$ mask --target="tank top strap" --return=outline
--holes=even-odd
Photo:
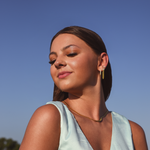
[[[58,110],[60,114],[61,122],[61,126],[60,124],[61,129],[59,145],[59,149],[57,150],[93,150],[90,144],[81,130],[73,115],[69,110],[66,105],[65,106],[62,102],[56,101],[51,101],[45,104],[51,104],[55,106]]]
[[[132,134],[130,124],[128,120],[123,116],[117,113],[114,112],[110,113],[112,114],[112,137],[111,146],[111,150],[134,150],[134,148],[132,138]]]

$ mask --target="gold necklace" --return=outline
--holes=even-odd
[[[96,122],[102,122],[103,118],[109,113],[108,109],[105,114],[101,117],[100,118],[99,120],[96,120],[83,115],[77,112],[69,106],[69,104],[64,101],[63,101],[69,108],[71,110],[77,114],[83,117],[87,118]]]

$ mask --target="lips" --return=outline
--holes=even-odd
[[[61,79],[66,77],[72,73],[73,72],[64,71],[62,73],[61,71],[58,75],[58,78]]]

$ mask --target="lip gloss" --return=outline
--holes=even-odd
[[[65,78],[66,77],[72,73],[70,72],[63,72],[65,73],[60,73],[58,76],[59,79]]]

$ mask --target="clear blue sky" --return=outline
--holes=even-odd
[[[149,80],[150,73],[150,21],[150,1],[146,0],[119,1],[119,0],[114,1],[94,0],[96,1],[86,0],[78,0],[74,1],[66,0],[54,0],[56,1],[45,0],[41,1],[37,0],[27,1],[13,0],[1,0],[0,3],[0,137],[12,138],[20,143],[22,139],[29,120],[35,110],[40,106],[51,100],[52,100],[53,88],[53,82],[50,75],[48,60],[50,41],[54,34],[61,29],[67,26],[76,25],[85,27],[95,31],[101,36],[105,43],[109,55],[112,68],[113,80],[113,85],[111,95],[107,102],[108,109],[117,112],[138,123],[144,128],[149,146],[150,147],[150,116],[150,78]]]

